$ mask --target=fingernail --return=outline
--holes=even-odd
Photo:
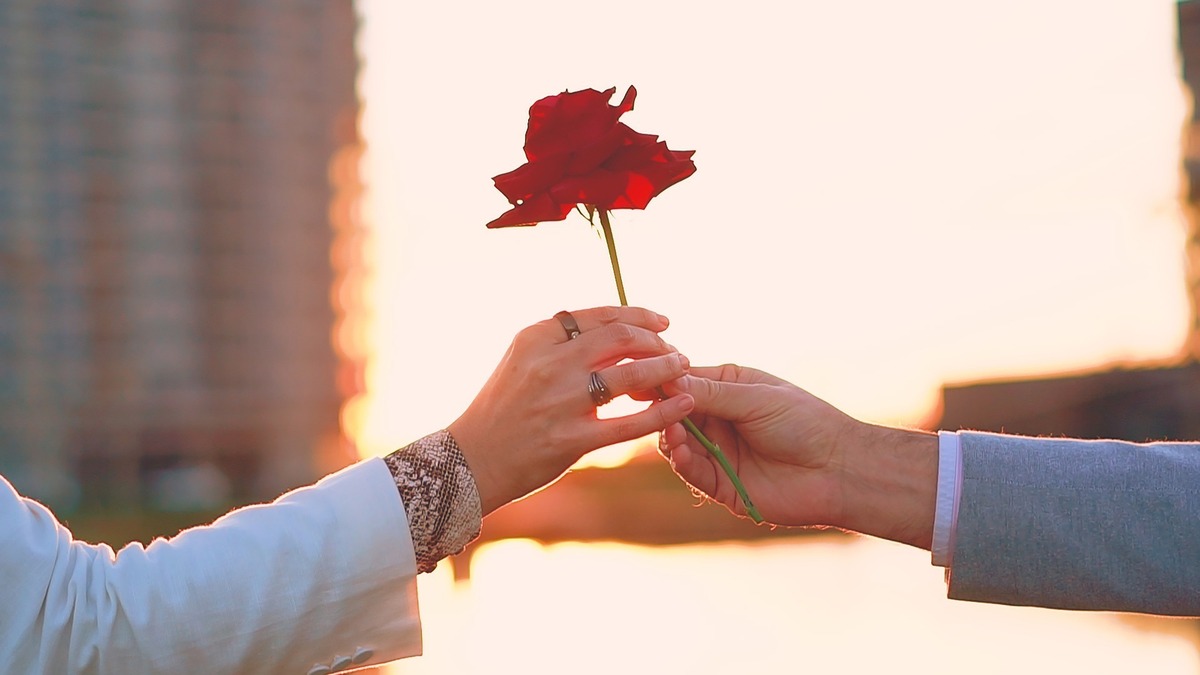
[[[665,326],[669,326],[670,322],[669,318],[664,315],[656,313],[659,320],[661,324]]]
[[[678,356],[679,362],[682,368],[686,372],[690,367],[690,360],[686,356],[679,352]]]

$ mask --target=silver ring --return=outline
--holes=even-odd
[[[565,330],[569,340],[573,340],[579,336],[581,332],[577,323],[573,316],[570,312],[563,310],[555,314],[554,318],[558,320]]]
[[[588,387],[588,391],[595,405],[599,407],[604,405],[611,401],[614,397],[604,381],[598,372],[591,372]]]

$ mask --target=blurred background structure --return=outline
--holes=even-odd
[[[1176,360],[1136,363],[1115,367],[1100,365],[1094,370],[1069,374],[950,385],[943,387],[940,418],[931,419],[928,428],[954,429],[966,428],[1022,434],[1095,438],[1115,438],[1139,442],[1159,440],[1200,440],[1200,223],[1200,107],[1193,104],[1183,127],[1181,144],[1182,176],[1181,203],[1187,229],[1185,270],[1190,312],[1187,335]],[[1184,0],[1177,5],[1178,50],[1181,80],[1194,101],[1200,89],[1200,0]]]
[[[336,332],[354,321],[358,302],[346,288],[356,271],[358,167],[356,17],[351,3],[314,0],[278,3],[111,0],[100,2],[12,0],[0,4],[0,470],[19,490],[62,507],[83,504],[191,509],[272,496],[354,456],[337,422],[342,401],[356,392],[362,361],[352,347],[335,352]]]
[[[1190,301],[1190,324],[1185,353],[1190,361],[1200,361],[1200,106],[1195,105],[1195,101],[1200,92],[1200,3],[1196,0],[1182,0],[1178,5],[1178,40],[1180,69],[1183,82],[1192,98],[1190,113],[1184,127],[1181,152],[1184,174],[1183,205],[1188,224],[1187,253],[1187,278]]]

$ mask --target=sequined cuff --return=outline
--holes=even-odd
[[[480,534],[482,518],[481,503],[475,482],[465,459],[451,434],[444,430],[429,435],[386,456],[384,460],[391,471],[403,501],[416,555],[418,572],[431,572],[442,558],[458,553]]]

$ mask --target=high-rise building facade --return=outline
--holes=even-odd
[[[356,17],[350,0],[110,0],[82,3],[65,0],[7,0],[0,4],[0,471],[27,493],[58,502],[183,505],[207,495],[241,499],[268,497],[337,462],[348,444],[337,422],[340,408],[359,386],[362,356],[337,337],[359,318],[355,279],[363,230],[357,218],[358,173]]]

